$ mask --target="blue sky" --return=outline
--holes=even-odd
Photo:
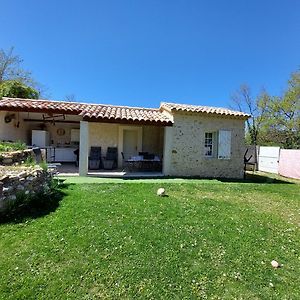
[[[165,101],[216,106],[229,106],[231,94],[243,83],[249,84],[254,94],[264,87],[272,94],[279,94],[285,87],[290,73],[300,68],[300,0],[230,0],[180,1],[176,0],[96,1],[89,0],[79,1],[1,0],[1,10],[0,47],[6,49],[13,45],[16,51],[24,60],[24,67],[31,70],[35,78],[46,86],[51,99],[64,99],[66,95],[74,94],[78,101],[150,107],[157,107],[160,101]]]

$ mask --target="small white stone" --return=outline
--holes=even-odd
[[[163,188],[159,188],[157,191],[157,195],[160,196],[165,196],[165,189]]]
[[[17,188],[17,190],[24,190],[25,189],[23,185],[18,185]]]
[[[278,262],[276,260],[272,260],[271,263],[272,267],[274,268],[278,268],[280,266]]]

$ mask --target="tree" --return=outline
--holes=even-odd
[[[240,86],[240,87],[232,97],[232,100],[234,104],[234,108],[247,113],[251,116],[246,122],[247,127],[246,130],[246,140],[249,144],[256,145],[258,144],[259,139],[262,127],[268,113],[269,104],[271,99],[265,90],[262,90],[258,96],[254,97],[251,95],[251,91],[249,87],[245,84]]]
[[[0,84],[4,81],[11,80],[15,80],[32,87],[36,84],[32,77],[31,72],[26,70],[25,70],[20,66],[23,61],[18,55],[13,55],[14,47],[12,47],[6,52],[2,49],[0,49]]]
[[[252,97],[250,89],[247,85],[242,85],[238,91],[233,95],[232,100],[236,109],[249,113],[252,117],[247,120],[246,141],[251,144],[256,145],[274,145],[281,146],[285,148],[300,148],[300,70],[299,70],[291,74],[287,88],[281,96],[271,96],[264,90],[255,98]]]
[[[15,80],[6,80],[8,81],[3,81],[0,85],[0,98],[5,97],[25,98],[30,99],[37,99],[39,98],[39,94],[35,89],[20,82]]]
[[[14,48],[12,47],[6,52],[2,49],[0,49],[0,97],[6,96],[7,97],[33,98],[38,98],[41,92],[41,86],[33,79],[30,71],[25,70],[20,66],[23,61],[18,55],[13,55]]]
[[[264,139],[266,143],[274,142],[279,145],[283,146],[285,148],[300,148],[300,69],[299,71],[292,73],[288,82],[288,87],[284,92],[282,96],[273,97],[269,108],[268,117],[265,123],[265,129],[266,135]]]
[[[70,102],[77,102],[75,94],[67,94],[64,99],[65,101]]]

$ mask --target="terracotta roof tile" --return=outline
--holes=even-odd
[[[246,119],[250,117],[251,116],[247,114],[239,111],[236,111],[225,108],[216,107],[200,106],[184,104],[162,102],[160,106],[160,109],[164,109],[168,110],[172,112],[177,111],[192,112],[208,114],[213,114],[217,115],[233,117]]]
[[[143,108],[129,107],[105,105],[96,105],[90,106],[86,108],[79,114],[85,118],[98,119],[127,120],[135,121],[139,121],[143,122],[143,121],[171,123],[171,120],[157,109],[149,109]]]
[[[0,110],[22,111],[46,113],[48,112],[78,115],[82,116],[86,120],[114,122],[127,122],[146,123],[170,125],[172,124],[171,119],[161,111],[166,110],[172,112],[177,111],[194,112],[207,114],[211,114],[230,117],[246,119],[251,116],[242,112],[231,110],[224,108],[211,107],[162,102],[159,109],[142,108],[122,106],[95,104],[46,100],[23,99],[19,98],[8,98],[4,97],[0,102]]]
[[[33,112],[40,112],[45,113],[49,112],[56,113],[63,113],[67,114],[80,115],[86,120],[126,122],[136,122],[158,124],[171,125],[172,121],[158,109],[132,107],[96,104],[57,101],[14,98],[8,98],[4,97],[0,102],[0,110],[28,111]]]
[[[0,102],[0,110],[14,110],[12,109],[19,110],[37,112],[58,111],[64,113],[78,114],[83,110],[86,104],[82,104],[69,102],[64,102],[45,100],[26,99],[16,98],[8,98],[4,97]]]

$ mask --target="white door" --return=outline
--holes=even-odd
[[[138,143],[138,131],[136,130],[129,130],[125,129],[123,132],[123,147],[124,159],[126,160],[133,156],[137,155]]]
[[[280,153],[280,147],[274,147],[268,146],[270,147],[266,147],[260,146],[262,147],[259,147],[258,167],[259,171],[267,172],[272,173],[278,174],[279,161]]]

